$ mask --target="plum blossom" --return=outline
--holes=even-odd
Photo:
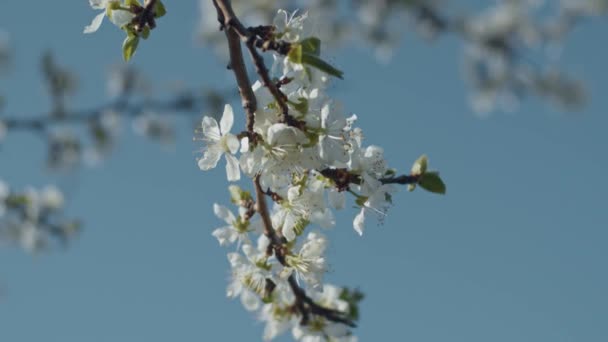
[[[231,106],[226,103],[219,125],[215,119],[211,117],[205,116],[202,123],[203,140],[207,143],[207,148],[204,153],[202,158],[199,159],[198,164],[201,170],[208,170],[216,167],[219,160],[224,153],[227,165],[226,163],[226,173],[229,181],[236,181],[240,179],[240,172],[238,159],[234,155],[239,149],[240,144],[238,139],[235,135],[230,133],[230,131],[233,125],[234,117],[233,111]]]
[[[128,10],[128,8],[124,7],[121,1],[117,0],[89,0],[90,6],[94,9],[103,11],[96,16],[95,16],[90,25],[86,26],[83,32],[86,34],[93,33],[97,31],[101,25],[105,16],[107,15],[110,21],[115,25],[120,28],[130,23],[133,19],[136,16]]]
[[[214,204],[214,212],[216,216],[224,221],[228,225],[216,229],[211,233],[217,239],[221,246],[224,246],[238,242],[237,248],[239,248],[241,244],[249,242],[248,232],[255,229],[252,228],[249,220],[243,220],[241,216],[236,217],[229,209],[221,205]]]
[[[361,188],[363,195],[358,199],[363,200],[360,211],[355,217],[353,221],[353,226],[355,230],[359,235],[363,234],[365,222],[365,217],[368,212],[371,212],[377,215],[382,222],[388,210],[392,204],[390,194],[396,191],[395,186],[388,184],[384,184],[368,175],[365,174]]]
[[[306,284],[312,288],[318,288],[322,283],[323,276],[327,269],[326,262],[324,254],[328,244],[327,238],[323,235],[317,232],[312,232],[307,235],[306,240],[296,254],[288,256],[287,261],[292,267],[286,271],[288,272],[295,271],[298,279],[303,280]]]

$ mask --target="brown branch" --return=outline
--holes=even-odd
[[[247,75],[247,70],[243,61],[239,38],[244,39],[260,75],[265,80],[266,85],[270,90],[275,89],[273,93],[279,104],[284,103],[285,107],[283,114],[289,118],[283,96],[274,83],[270,79],[262,58],[258,53],[256,49],[255,39],[251,38],[253,34],[242,25],[234,13],[229,0],[212,0],[218,12],[218,17],[221,27],[226,33],[230,51],[231,67],[235,75],[244,107],[247,114],[247,125],[253,127],[254,114],[257,107],[255,95],[251,90],[251,84]],[[289,252],[284,238],[274,229],[265,197],[266,193],[262,188],[260,182],[260,176],[258,173],[253,179],[256,195],[257,211],[261,217],[263,225],[263,233],[270,241],[269,251],[272,251],[282,266],[289,267],[286,257]],[[330,321],[345,324],[354,328],[354,323],[345,317],[345,313],[324,307],[314,302],[297,283],[293,274],[288,277],[288,282],[296,298],[294,305],[302,317],[301,324],[308,324],[310,314],[321,316]],[[281,95],[277,97],[275,93]]]
[[[242,102],[242,106],[246,113],[246,128],[248,133],[253,135],[254,129],[255,112],[257,109],[257,100],[253,92],[245,64],[240,43],[239,35],[235,30],[235,25],[226,25],[227,21],[231,20],[230,18],[234,16],[231,6],[227,6],[225,2],[212,0],[218,11],[218,19],[221,29],[225,32],[228,43],[230,58],[229,68],[233,71],[236,79],[239,92]]]
[[[212,0],[218,10],[218,19],[223,28],[228,32],[232,32],[245,42],[257,73],[261,80],[263,85],[268,88],[280,107],[282,115],[282,121],[290,125],[295,125],[297,121],[290,116],[286,97],[271,79],[263,58],[257,50],[258,47],[265,49],[273,49],[282,54],[287,54],[289,50],[289,44],[285,42],[275,42],[273,45],[255,34],[254,30],[246,28],[235,15],[231,6],[229,0]],[[229,44],[237,39],[234,37],[229,37]],[[231,48],[231,59],[233,52]],[[241,50],[240,45],[238,50]],[[242,53],[239,53],[242,57]]]
[[[355,184],[360,185],[362,182],[361,176],[350,172],[348,169],[341,169],[343,168],[335,169],[327,168],[319,171],[320,174],[327,178],[332,180],[339,191],[344,191],[348,189],[351,184]],[[420,179],[420,175],[409,175],[405,174],[400,176],[390,177],[386,177],[378,179],[382,184],[399,184],[403,185],[412,184],[416,184]]]

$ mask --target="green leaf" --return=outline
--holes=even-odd
[[[156,2],[154,18],[159,18],[163,16],[167,13],[166,9],[162,1],[159,0]]]
[[[368,199],[370,197],[364,196],[357,196],[355,202],[358,206],[363,207],[365,203]]]
[[[433,193],[442,194],[446,194],[446,186],[440,177],[438,172],[428,172],[421,175],[421,176],[418,182],[419,186],[428,191]]]
[[[318,55],[320,52],[320,41],[315,37],[305,39],[302,43],[293,44],[288,54],[288,58],[290,62],[298,64],[304,64],[313,67],[333,76],[343,79],[343,72],[321,59]]]
[[[363,300],[365,296],[360,290],[356,289],[352,290],[344,287],[340,295],[340,299],[348,303],[349,310],[348,315],[348,319],[353,321],[357,321],[360,315],[359,311],[359,303]]]
[[[330,75],[334,76],[338,78],[343,79],[343,72],[324,61],[315,55],[311,54],[302,53],[301,58],[302,63],[313,67],[318,69]]]
[[[122,50],[123,48],[123,57],[126,62],[128,62],[134,54],[136,51],[139,41],[139,37],[135,35],[128,35],[125,39],[123,43]]]
[[[293,44],[290,49],[288,56],[289,61],[296,64],[302,64],[302,57],[303,49],[301,44]]]
[[[125,3],[126,6],[136,6],[141,7],[141,3],[137,0],[126,0]]]
[[[141,37],[145,40],[148,39],[149,36],[151,31],[149,26],[147,25],[145,26],[144,26],[141,33]]]
[[[301,41],[300,43],[302,47],[302,52],[308,54],[314,55],[318,57],[320,56],[321,48],[321,42],[319,38],[314,37],[310,37]]]
[[[309,105],[308,100],[305,98],[300,97],[300,98],[296,99],[299,101],[297,102],[293,101],[289,101],[289,102],[296,110],[302,114],[304,114],[308,113]]]

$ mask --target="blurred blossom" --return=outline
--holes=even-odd
[[[174,143],[176,133],[173,125],[173,121],[166,117],[164,117],[157,113],[151,112],[146,112],[136,117],[133,121],[133,130],[137,134],[159,142],[166,145],[170,145]]]
[[[115,144],[115,141],[120,133],[121,125],[121,115],[113,110],[104,110],[100,116],[93,119],[89,124],[89,133],[92,140],[92,144],[85,146],[83,152],[83,160],[87,166],[94,166],[98,165],[109,156],[112,151]]]
[[[81,157],[81,142],[72,132],[65,130],[67,131],[54,132],[49,138],[47,161],[47,164],[54,169],[71,169],[79,164]]]
[[[565,0],[555,1],[533,0],[505,0],[485,3],[484,8],[477,7],[471,15],[456,15],[454,7],[443,1],[413,0],[405,1],[381,0],[352,0],[347,8],[338,1],[304,1],[292,0],[281,2],[280,6],[289,10],[303,8],[316,22],[310,35],[318,36],[328,46],[338,46],[346,42],[356,42],[370,49],[380,62],[389,62],[411,24],[422,37],[432,38],[444,32],[454,33],[464,41],[464,67],[465,79],[469,82],[471,105],[478,113],[498,110],[513,110],[522,96],[539,96],[565,109],[577,109],[584,103],[586,97],[583,85],[553,65],[550,73],[543,67],[548,63],[556,64],[558,60],[555,47],[560,47],[566,35],[585,17],[604,15],[608,14],[608,0]],[[275,0],[234,2],[233,8],[245,24],[252,26],[271,22],[272,11],[279,3]],[[219,32],[215,9],[210,1],[201,0],[201,13],[200,36],[224,53],[228,50],[216,44],[225,44],[223,33]],[[558,83],[550,85],[549,80]]]
[[[132,93],[145,93],[149,91],[146,81],[138,70],[131,66],[119,65],[112,67],[108,73],[107,82],[107,89],[108,95],[112,98],[123,96]]]
[[[4,181],[0,180],[0,241],[14,243],[26,251],[32,253],[40,251],[48,247],[52,238],[65,243],[77,233],[80,225],[77,220],[68,220],[63,217],[63,211],[65,202],[63,194],[56,186],[50,185],[38,190],[32,187],[27,187],[23,192],[13,192]]]

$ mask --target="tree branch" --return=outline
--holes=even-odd
[[[264,86],[268,88],[280,107],[282,115],[282,121],[292,126],[297,122],[289,114],[289,110],[286,97],[271,79],[267,68],[262,57],[257,50],[257,46],[266,49],[272,49],[285,55],[289,50],[289,44],[285,42],[274,42],[274,44],[256,34],[253,29],[247,28],[243,25],[234,13],[229,0],[213,0],[218,12],[218,19],[223,28],[227,31],[227,35],[232,32],[245,42],[256,70]],[[237,39],[234,37],[228,37],[229,45]],[[231,49],[231,62],[232,60],[232,55],[236,50]],[[242,59],[242,53],[239,54]],[[241,50],[240,45],[238,50]]]

